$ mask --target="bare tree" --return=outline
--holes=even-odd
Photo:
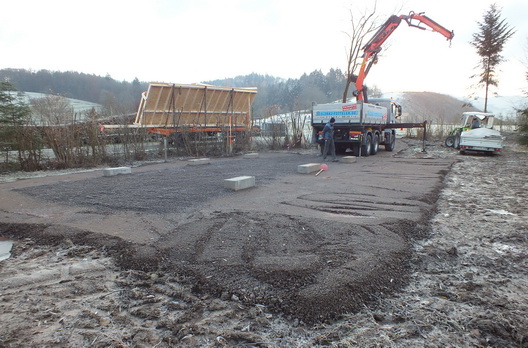
[[[33,111],[40,120],[40,124],[48,126],[54,126],[68,124],[72,123],[74,115],[74,111],[69,101],[65,98],[59,95],[50,95],[52,94],[44,96],[46,97],[32,99],[31,104]]]
[[[360,16],[359,19],[355,17],[353,11],[350,9],[351,25],[351,32],[347,34],[350,39],[350,45],[347,54],[347,65],[346,74],[347,78],[342,100],[344,104],[347,99],[350,84],[355,83],[356,75],[354,74],[358,69],[361,64],[359,60],[362,54],[362,50],[364,46],[364,42],[368,36],[376,30],[376,25],[377,21],[376,14],[377,2],[374,2],[374,6],[371,11],[367,11]]]
[[[58,95],[48,95],[44,97],[31,100],[31,104],[34,112],[40,119],[39,123],[43,126],[42,131],[43,137],[46,143],[53,151],[56,159],[62,168],[66,168],[71,166],[76,160],[75,151],[79,146],[81,141],[78,127],[75,127],[76,117],[73,108],[67,99]]]
[[[369,88],[369,96],[375,98],[380,98],[383,96],[383,92],[382,91],[377,85],[373,85],[373,86]]]

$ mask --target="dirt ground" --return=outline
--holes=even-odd
[[[100,170],[49,173],[20,180],[4,177],[0,187],[0,236],[15,241],[10,259],[0,261],[0,346],[5,347],[217,347],[304,347],[323,346],[356,347],[528,347],[527,183],[528,153],[510,142],[501,156],[462,156],[438,143],[429,143],[424,154],[419,141],[401,140],[393,153],[383,151],[352,164],[336,163],[320,175],[296,173],[297,165],[320,161],[315,151],[262,153],[258,159],[224,158],[202,166],[189,166],[185,159],[133,167],[133,174],[102,178]],[[234,193],[222,187],[222,179],[242,175],[256,175],[256,187]]]

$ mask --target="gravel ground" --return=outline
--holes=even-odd
[[[432,142],[424,155],[418,143],[404,141],[396,154],[384,153],[358,161],[353,170],[341,163],[319,177],[303,177],[287,171],[313,155],[270,154],[281,158],[272,165],[259,163],[258,187],[236,195],[218,188],[219,183],[200,181],[198,168],[165,165],[138,167],[133,182],[150,195],[140,205],[134,193],[116,201],[110,193],[123,194],[121,177],[102,182],[90,171],[72,178],[61,176],[3,184],[2,195],[11,199],[11,209],[2,204],[3,221],[0,234],[15,240],[12,257],[0,263],[1,346],[132,347],[209,346],[274,347],[317,346],[364,347],[381,346],[404,347],[527,347],[527,225],[525,172],[528,154],[511,145],[501,156],[463,156]],[[246,162],[224,159],[206,171],[213,176],[234,175],[246,169]],[[345,190],[330,189],[329,197],[321,197],[329,185],[341,186],[357,176],[370,178]],[[186,178],[184,184],[160,191],[153,181]],[[372,277],[352,280],[351,274],[333,271],[347,269],[356,271],[364,265]],[[304,299],[319,298],[320,303],[295,300],[316,285]],[[338,291],[313,294],[315,289],[325,289],[324,280],[329,288]],[[270,230],[281,239],[262,238]],[[183,192],[178,203],[174,205],[174,192]],[[201,197],[195,197],[196,182],[200,187]],[[90,194],[79,194],[79,187],[84,187]],[[373,262],[358,262],[374,256]],[[280,243],[288,246],[278,253]]]

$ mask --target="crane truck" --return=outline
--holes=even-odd
[[[312,110],[313,139],[323,148],[325,144],[321,134],[325,125],[333,116],[335,120],[334,129],[336,152],[344,152],[348,149],[352,150],[355,156],[367,156],[376,154],[380,145],[384,145],[386,151],[391,151],[395,148],[396,136],[396,129],[407,128],[423,127],[425,136],[426,122],[418,123],[397,123],[396,118],[402,115],[402,108],[390,99],[368,99],[367,90],[364,81],[372,65],[376,61],[383,44],[404,20],[409,26],[424,30],[428,29],[420,24],[423,24],[444,36],[449,42],[454,36],[454,32],[445,28],[421,13],[411,12],[407,15],[392,15],[378,30],[362,49],[363,55],[358,75],[351,78],[355,85],[353,95],[357,102],[347,103],[339,103],[319,104],[313,103]]]

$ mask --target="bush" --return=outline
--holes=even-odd
[[[518,116],[519,114],[519,126],[520,124],[519,130],[518,143],[522,145],[528,146],[528,107],[524,108],[526,109],[520,110],[519,111]]]

